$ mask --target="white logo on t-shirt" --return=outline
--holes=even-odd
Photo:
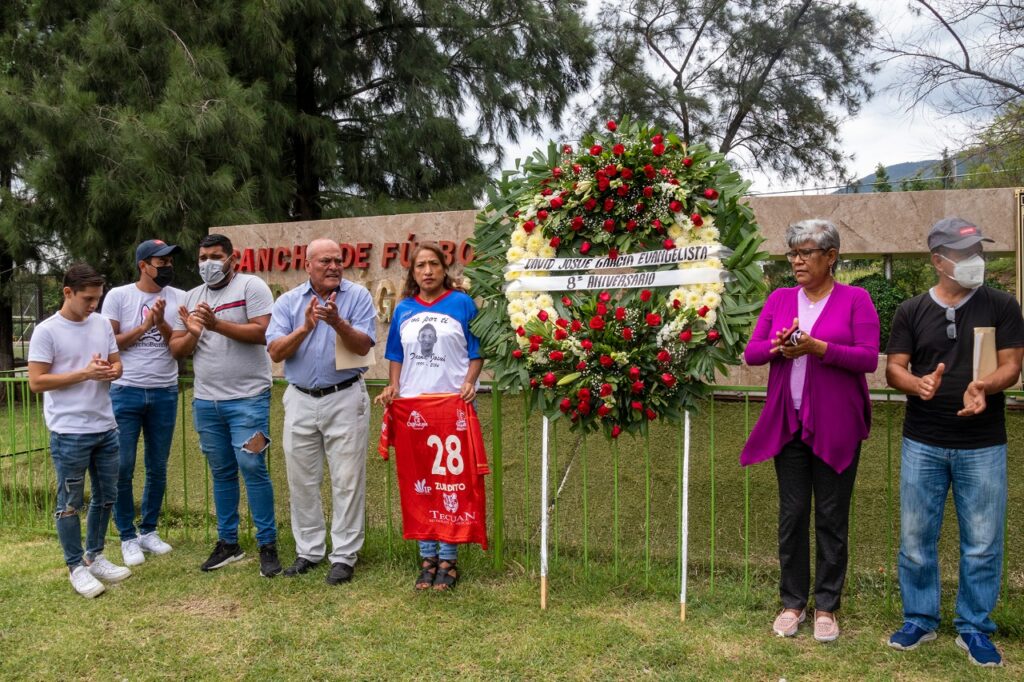
[[[421,414],[417,411],[411,411],[407,426],[416,430],[421,430],[427,427],[428,424]]]

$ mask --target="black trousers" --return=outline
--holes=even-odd
[[[797,436],[774,458],[779,490],[779,525],[780,596],[784,608],[803,609],[807,605],[810,586],[810,543],[809,534],[812,494],[815,505],[816,558],[814,596],[816,609],[831,612],[839,610],[841,593],[845,580],[848,557],[849,510],[860,453],[860,445],[850,466],[839,474],[813,453],[810,447]]]

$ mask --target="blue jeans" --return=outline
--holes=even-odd
[[[254,397],[220,401],[193,399],[194,424],[199,436],[200,446],[207,458],[211,473],[219,539],[227,543],[237,543],[239,522],[238,507],[240,499],[239,470],[244,478],[252,520],[257,530],[256,541],[261,545],[275,542],[277,533],[275,515],[273,489],[266,463],[266,454],[270,444],[269,431],[270,389]],[[262,434],[266,439],[266,444],[258,453],[246,448],[246,443],[257,434]]]
[[[137,537],[133,491],[133,481],[140,430],[144,439],[145,482],[142,495],[138,533],[150,533],[156,529],[166,486],[167,465],[177,417],[178,386],[149,389],[119,385],[111,385],[110,395],[119,431],[120,468],[117,489],[117,500],[114,510],[114,521],[123,542]]]
[[[960,559],[958,592],[954,625],[958,632],[992,634],[997,628],[989,616],[998,599],[1002,569],[1004,526],[1007,500],[1007,445],[1002,445],[978,449],[946,449],[903,438],[900,481],[901,511],[901,538],[898,567],[905,621],[929,631],[938,628],[940,613],[940,582],[937,547],[948,489],[952,486],[960,533]]]
[[[451,561],[457,560],[458,544],[454,544],[433,540],[418,540],[420,556],[424,558],[437,557],[442,560]]]
[[[57,488],[55,522],[58,539],[62,547],[66,564],[71,570],[81,564],[83,559],[80,512],[84,504],[85,477],[88,472],[91,482],[91,497],[87,513],[85,551],[90,559],[103,552],[105,535],[115,501],[118,476],[118,437],[116,429],[104,432],[81,434],[62,434],[51,431],[50,438],[51,457],[55,468]]]

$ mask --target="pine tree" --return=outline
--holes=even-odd
[[[889,180],[889,176],[887,170],[883,164],[879,163],[876,167],[875,172],[875,181],[873,184],[873,192],[893,192],[892,186]]]

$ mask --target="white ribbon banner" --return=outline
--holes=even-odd
[[[524,276],[510,282],[505,287],[505,292],[514,292],[539,291],[543,292],[606,289],[617,289],[663,287],[724,282],[729,281],[734,277],[725,270],[714,268],[694,268],[696,269],[642,272],[636,273],[603,275],[599,274],[585,274],[565,276]]]
[[[703,244],[682,247],[668,250],[652,251],[620,255],[615,259],[604,257],[578,258],[529,258],[510,263],[504,268],[504,272],[519,271],[538,271],[559,272],[637,267],[650,267],[688,262],[703,261],[713,257],[726,258],[734,252],[721,244]]]

